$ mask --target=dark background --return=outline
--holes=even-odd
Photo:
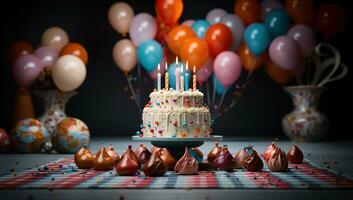
[[[59,26],[68,32],[71,41],[79,42],[85,46],[89,54],[89,61],[87,67],[87,77],[85,82],[78,90],[78,95],[71,100],[67,106],[67,112],[69,116],[77,117],[85,122],[89,127],[93,136],[128,136],[135,133],[141,123],[141,119],[136,106],[130,98],[130,93],[123,90],[126,85],[126,81],[121,71],[116,68],[112,58],[112,49],[114,45],[122,37],[110,27],[107,18],[107,13],[109,6],[118,1],[65,1],[8,1],[6,5],[3,5],[0,13],[2,30],[1,29],[0,98],[0,126],[9,130],[11,126],[11,115],[16,88],[16,84],[12,77],[11,70],[6,58],[6,52],[11,43],[20,40],[29,41],[35,48],[40,42],[41,34],[48,28],[52,26]],[[265,74],[264,70],[260,69],[254,75],[254,83],[247,88],[237,105],[231,110],[218,119],[214,127],[215,133],[227,136],[249,136],[272,137],[282,136],[281,123],[281,118],[292,109],[292,103],[290,97],[282,90],[282,86],[275,83]],[[320,109],[329,116],[331,123],[331,130],[328,138],[353,138],[352,129],[352,95],[352,65],[350,36],[352,38],[351,23],[351,6],[350,1],[315,1],[316,7],[325,2],[335,2],[344,6],[347,14],[347,26],[345,31],[337,37],[329,41],[339,49],[343,60],[350,69],[348,76],[344,79],[329,85],[327,92],[323,94]],[[234,0],[212,0],[206,1],[184,0],[184,11],[180,21],[187,19],[203,19],[212,8],[222,8],[233,14]],[[130,4],[136,13],[146,12],[154,15],[154,0],[131,0],[126,2]],[[152,90],[152,84],[149,78],[149,85],[143,89],[146,96]],[[39,115],[41,108],[36,98],[35,105]]]

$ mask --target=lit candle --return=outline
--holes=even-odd
[[[180,80],[180,90],[183,91],[184,91],[184,69],[183,65],[181,65],[181,69]]]
[[[168,66],[166,61],[165,66],[165,90],[168,91],[169,89],[169,79]]]
[[[157,79],[157,90],[160,91],[161,89],[161,77],[160,68],[160,64],[158,64],[158,68]]]
[[[197,83],[196,71],[196,67],[194,65],[193,70],[193,90],[196,91]]]
[[[185,91],[188,91],[189,89],[189,83],[190,75],[188,69],[188,60],[186,63],[185,78]]]
[[[177,65],[175,72],[175,77],[176,85],[175,83],[176,87],[175,86],[177,92],[178,90],[179,92],[180,75],[180,70],[178,66]]]

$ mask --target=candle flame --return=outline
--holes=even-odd
[[[176,65],[178,65],[178,55],[176,58]]]
[[[186,71],[188,71],[188,61],[186,61]]]
[[[196,70],[196,67],[194,65],[193,67],[193,71],[195,74]]]
[[[158,67],[158,71],[160,71],[160,65],[159,63],[157,69]]]
[[[165,69],[167,72],[168,68],[168,64],[169,63],[165,62]]]

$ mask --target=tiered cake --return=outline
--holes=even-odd
[[[208,107],[203,105],[203,93],[197,90],[179,91],[162,89],[153,91],[150,95],[150,100],[143,110],[143,123],[141,131],[142,131],[142,137],[166,137],[164,138],[173,137],[181,138],[192,137],[209,137],[212,131],[211,127],[211,116]]]

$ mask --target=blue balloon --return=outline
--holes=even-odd
[[[137,49],[137,53],[138,59],[142,66],[149,72],[150,72],[154,71],[162,59],[163,53],[163,52],[162,48],[160,44],[154,40],[146,40],[139,45]]]
[[[216,92],[216,93],[221,95],[227,92],[229,88],[224,87],[221,82],[217,79],[215,75],[213,75],[213,86]]]
[[[176,87],[176,81],[175,83],[176,79],[175,72],[177,65],[176,67],[176,63],[172,63],[172,64],[168,66],[169,80],[169,84],[171,88],[175,89]],[[184,77],[184,81],[185,79],[186,81],[185,74],[187,74],[190,76],[188,77],[192,77],[192,75],[190,71],[189,70],[185,70],[185,69],[184,67],[184,71],[183,73]],[[185,66],[184,64],[179,62],[179,67],[184,66]],[[189,83],[191,79],[191,78],[189,78]]]
[[[271,41],[271,35],[264,24],[260,23],[253,23],[247,27],[244,33],[244,38],[245,42],[251,53],[255,55],[256,56],[258,56],[265,52],[269,45]]]
[[[192,28],[199,38],[204,38],[205,35],[208,28],[209,28],[210,24],[207,20],[197,20],[192,24]]]
[[[272,36],[272,38],[274,38],[281,35],[285,35],[288,31],[291,25],[291,19],[290,17],[285,10],[281,9],[275,9],[268,13],[265,18],[264,23],[267,28]]]

